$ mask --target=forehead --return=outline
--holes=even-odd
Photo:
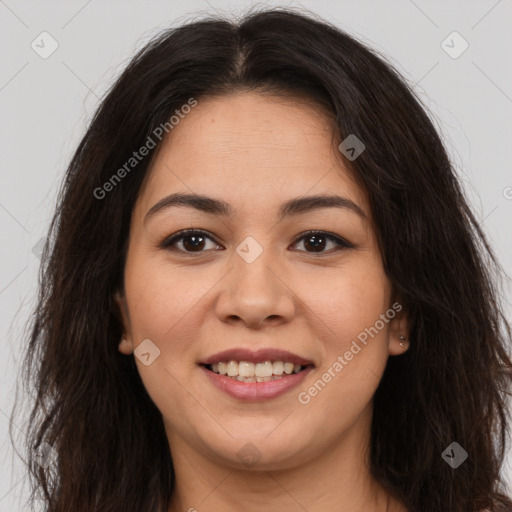
[[[366,212],[364,191],[356,184],[349,171],[345,168],[337,151],[337,140],[332,121],[320,107],[293,98],[277,97],[251,92],[244,92],[201,100],[188,114],[184,115],[164,140],[152,164],[144,183],[139,203],[144,212],[163,197],[173,192],[196,193],[219,197],[234,205],[239,214],[241,209],[259,212],[274,209],[286,199],[315,194],[339,193],[358,203]]]

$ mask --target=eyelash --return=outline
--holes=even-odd
[[[160,247],[167,250],[185,253],[186,255],[199,254],[206,252],[205,250],[195,251],[186,251],[172,247],[176,242],[180,241],[185,237],[192,234],[201,235],[217,243],[207,232],[199,229],[188,229],[179,232],[166,239],[160,243]],[[327,252],[320,252],[298,251],[320,256],[341,250],[353,248],[353,245],[342,238],[331,233],[319,230],[312,230],[303,233],[296,240],[293,245],[311,235],[320,235],[331,241],[334,241],[338,246],[335,251]]]

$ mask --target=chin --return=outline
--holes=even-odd
[[[232,438],[227,434],[220,439],[213,439],[210,430],[203,442],[207,443],[210,450],[214,455],[214,461],[218,463],[222,461],[225,465],[242,469],[265,471],[285,470],[295,467],[314,455],[313,453],[308,453],[312,448],[307,439],[298,440],[299,433],[295,434],[283,431],[278,434],[270,433],[273,429],[257,430],[250,431],[249,429],[242,435],[238,434]]]

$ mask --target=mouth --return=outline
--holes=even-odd
[[[198,364],[211,383],[220,390],[234,398],[249,401],[260,401],[280,396],[298,385],[315,367],[313,361],[304,358],[290,352],[273,349],[264,349],[254,352],[244,349],[236,349],[222,352],[211,356]]]
[[[239,382],[254,383],[260,383],[283,379],[291,375],[300,373],[306,370],[315,367],[311,364],[303,365],[294,363],[290,361],[272,361],[268,360],[255,363],[248,361],[225,360],[218,363],[200,365],[209,371],[216,374]]]

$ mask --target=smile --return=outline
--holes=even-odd
[[[296,374],[304,370],[307,366],[281,361],[263,361],[255,363],[246,361],[240,361],[231,360],[227,361],[223,361],[209,365],[205,365],[207,369],[215,373],[240,382],[258,383],[281,379],[287,375]]]
[[[281,396],[299,385],[314,368],[313,365],[302,366],[298,365],[291,368],[290,364],[280,361],[268,361],[254,364],[252,369],[250,365],[244,366],[245,361],[231,361],[216,363],[209,365],[202,364],[198,366],[213,386],[232,398],[248,402],[260,402]],[[247,376],[239,375],[240,367],[242,374],[253,373],[254,375]],[[282,364],[282,374],[274,374],[274,363],[276,367],[276,372],[280,373]],[[265,376],[257,376],[256,373],[265,373]],[[227,375],[228,369],[230,373],[236,373],[236,375]],[[227,373],[222,375],[219,368]],[[213,366],[217,364],[216,371]],[[292,372],[285,371],[285,365],[287,370]],[[269,376],[270,368],[272,372]]]

